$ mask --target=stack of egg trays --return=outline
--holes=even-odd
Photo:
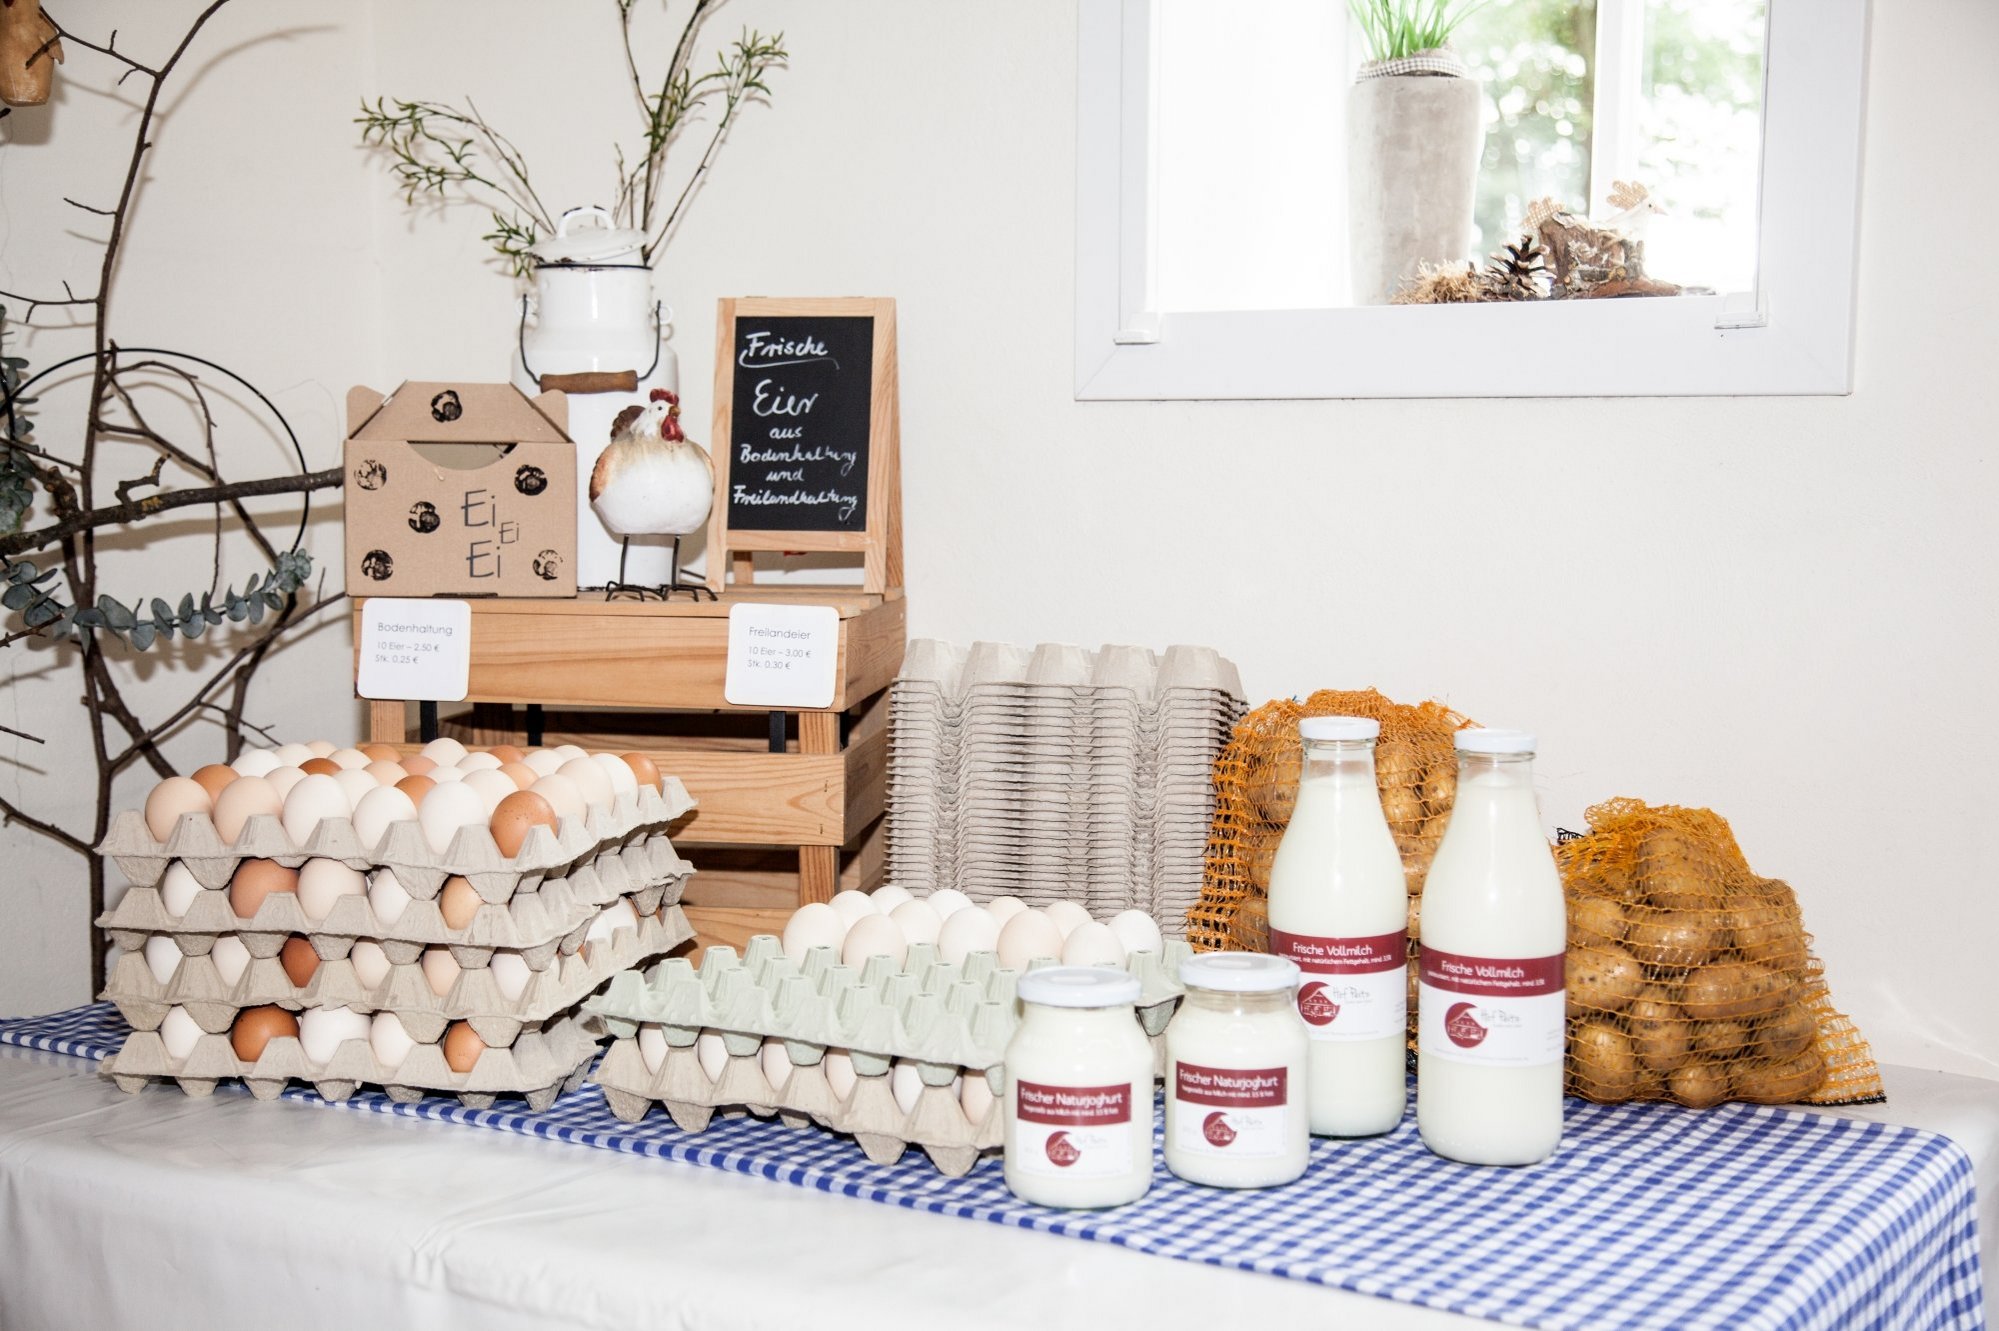
[[[124,950],[103,993],[136,1029],[106,1069],[123,1089],[135,1092],[153,1078],[171,1078],[191,1095],[208,1095],[221,1078],[240,1078],[259,1099],[275,1096],[292,1080],[310,1081],[325,1099],[346,1099],[363,1083],[383,1086],[398,1102],[442,1092],[483,1108],[499,1094],[524,1094],[536,1111],[582,1080],[597,1039],[570,1010],[609,976],[669,952],[693,936],[679,902],[692,867],[675,852],[663,829],[694,806],[680,782],[669,778],[661,792],[645,789],[555,829],[535,828],[514,858],[502,857],[485,826],[463,828],[443,856],[431,851],[414,821],[391,825],[376,848],[362,848],[347,820],[328,820],[302,845],[293,843],[275,818],[252,818],[233,845],[224,845],[204,815],[186,815],[165,843],[154,841],[136,813],[121,814],[103,847],[134,884],[98,922]],[[295,1010],[321,1006],[395,1012],[418,1046],[393,1070],[379,1064],[364,1039],[344,1043],[324,1068],[308,1063],[296,1039],[274,1039],[254,1065],[237,1060],[227,1035],[238,1011],[267,1003]],[[362,872],[388,866],[413,899],[393,925],[378,920],[366,895],[343,896],[324,920],[308,920],[292,893],[271,893],[247,921],[233,914],[226,889],[239,862],[266,857],[292,868],[311,858],[334,858]],[[435,1042],[457,1019],[466,1021],[488,1047],[470,1073],[451,1072]],[[435,898],[453,875],[465,876],[486,904],[463,930],[446,927]],[[156,1030],[174,1005],[184,1006],[205,1033],[184,1061],[170,1058]],[[179,918],[166,911],[157,884],[175,858],[205,887]],[[347,958],[362,937],[378,941],[391,962],[390,975],[372,991],[360,985]],[[601,908],[629,896],[640,925],[585,949],[582,940]],[[305,987],[294,987],[276,958],[287,937],[306,936],[322,962]],[[462,971],[449,994],[436,996],[416,963],[425,947],[448,946]],[[518,949],[532,974],[519,998],[505,998],[487,967],[498,948]],[[154,933],[172,936],[186,958],[165,986],[155,979],[139,951]],[[253,959],[233,986],[207,960],[218,936],[237,935]]]
[[[813,1123],[854,1136],[871,1162],[892,1165],[910,1146],[920,1147],[943,1174],[959,1177],[1003,1141],[1004,1050],[1019,1022],[1014,971],[1000,968],[993,952],[973,953],[959,964],[940,962],[933,945],[912,944],[900,968],[889,957],[873,957],[860,969],[840,965],[833,948],[813,948],[797,964],[784,957],[778,938],[762,935],[750,939],[741,957],[728,947],[710,947],[699,969],[680,958],[668,959],[646,975],[622,974],[584,1007],[616,1038],[595,1074],[611,1109],[622,1121],[637,1122],[659,1101],[684,1131],[701,1132],[719,1108],[778,1115],[794,1128]],[[1161,953],[1135,952],[1126,964],[1142,981],[1137,1017],[1155,1046],[1155,1076],[1164,1074],[1164,1030],[1181,992],[1177,968],[1191,949],[1174,940]],[[995,1096],[982,1122],[970,1123],[950,1087],[956,1077],[985,1076]],[[823,1057],[830,1048],[849,1052],[857,1082],[845,1099],[837,1099],[823,1072]],[[894,1099],[888,1074],[895,1062],[915,1063],[924,1087],[907,1114]],[[781,1039],[793,1068],[780,1088],[770,1085],[758,1053],[766,1039]],[[701,1066],[694,1044],[706,1030],[719,1034],[729,1055],[720,1076],[711,1078]],[[669,1048],[656,1072],[647,1067],[636,1038],[639,1025],[658,1024]]]

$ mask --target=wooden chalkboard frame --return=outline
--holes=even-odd
[[[903,586],[899,444],[899,406],[895,300],[891,298],[792,298],[746,297],[719,300],[715,360],[713,447],[717,477],[717,493],[708,524],[708,585],[719,594],[732,574],[737,587],[754,584],[754,551],[859,552],[863,558],[863,591],[884,595]],[[863,530],[845,532],[756,530],[731,527],[729,513],[734,449],[732,445],[736,335],[738,320],[783,317],[871,317],[873,321],[867,520]]]

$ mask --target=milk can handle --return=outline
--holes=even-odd
[[[600,219],[605,229],[612,229],[615,225],[612,215],[607,209],[593,204],[570,209],[564,212],[558,224],[557,238],[567,237],[571,221],[581,215],[594,215]]]

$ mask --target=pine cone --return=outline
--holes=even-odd
[[[1529,234],[1505,245],[1502,251],[1493,253],[1486,269],[1480,276],[1488,300],[1520,301],[1545,299],[1548,290],[1545,255],[1535,238]]]

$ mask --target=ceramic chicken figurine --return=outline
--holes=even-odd
[[[597,459],[587,491],[593,508],[608,530],[628,542],[632,536],[662,535],[674,538],[670,580],[657,589],[630,587],[623,582],[623,558],[620,562],[620,580],[607,589],[607,598],[622,591],[656,591],[664,600],[684,589],[697,601],[704,593],[714,600],[714,593],[705,586],[680,579],[680,537],[700,530],[707,521],[714,498],[714,473],[708,452],[684,436],[679,420],[679,398],[672,390],[652,389],[649,404],[628,406],[613,420],[610,442]]]

